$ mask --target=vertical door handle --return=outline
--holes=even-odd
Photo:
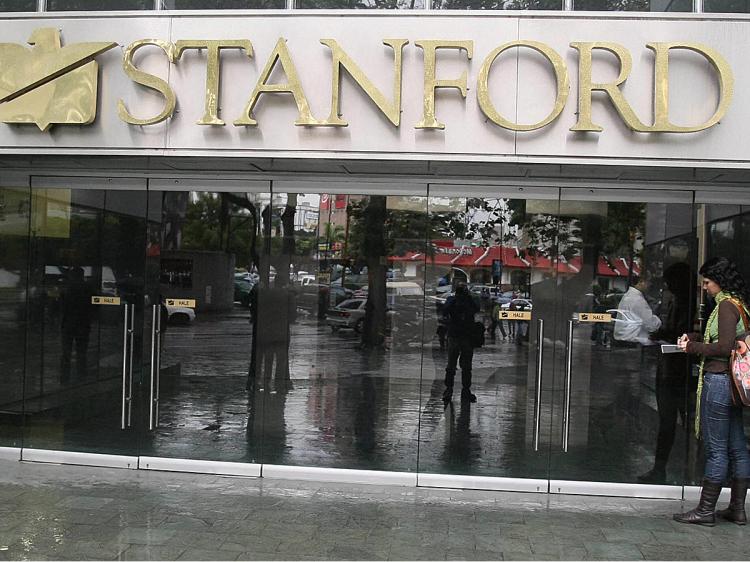
[[[159,391],[160,381],[159,377],[160,373],[161,333],[161,307],[159,303],[152,306],[152,329],[151,352],[150,394],[149,403],[149,430],[152,430],[159,426]]]
[[[133,381],[134,324],[135,305],[131,304],[125,303],[124,312],[123,341],[122,383],[121,429],[125,429],[132,426],[132,403]]]
[[[544,320],[540,318],[537,321],[537,358],[536,389],[534,412],[534,426],[533,445],[534,451],[538,451],[540,430],[541,409],[542,391],[543,363]]]
[[[568,452],[570,421],[571,378],[572,362],[573,342],[574,320],[569,320],[566,341],[565,392],[563,418],[563,433],[562,446],[563,452]]]
[[[128,363],[129,363],[128,386],[127,407],[128,405],[127,418],[127,426],[131,428],[132,424],[133,387],[133,370],[135,323],[135,304],[130,304],[130,325],[127,331],[129,343]]]
[[[122,395],[121,418],[121,429],[126,429],[127,425],[127,391],[128,369],[128,344],[129,340],[128,333],[130,323],[129,319],[130,305],[125,302],[124,311],[123,342],[122,349]]]

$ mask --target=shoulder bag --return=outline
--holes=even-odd
[[[744,326],[745,332],[736,339],[735,346],[730,358],[729,367],[729,373],[733,383],[733,400],[736,405],[742,405],[746,407],[750,407],[750,322],[746,311],[741,303],[732,300],[733,304],[738,307]]]

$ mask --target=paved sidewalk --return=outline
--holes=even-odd
[[[290,560],[336,559],[355,560],[540,560],[567,559],[750,560],[750,528],[725,523],[709,528],[680,525],[670,520],[670,514],[682,508],[681,502],[513,493],[317,483],[310,482],[32,464],[0,460],[0,560],[90,559],[105,560]]]

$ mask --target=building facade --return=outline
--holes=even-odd
[[[707,257],[726,254],[750,274],[743,248],[748,235],[750,83],[746,5],[735,2],[501,4],[408,3],[318,6],[319,2],[249,6],[245,2],[113,1],[96,5],[112,11],[86,12],[86,2],[0,2],[0,240],[0,450],[4,457],[31,461],[429,486],[678,498],[692,493],[702,474],[702,453],[691,432],[696,381],[693,365],[661,354],[658,346],[699,325],[711,305],[699,291],[696,270]],[[442,308],[460,282],[466,282],[479,305],[487,342],[474,352],[471,387],[478,401],[442,400],[448,355]],[[639,289],[654,312],[650,339],[627,339],[618,328],[646,325],[617,308],[624,292]]]

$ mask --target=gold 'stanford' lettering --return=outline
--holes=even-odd
[[[341,68],[345,69],[353,79],[395,127],[400,125],[402,73],[402,53],[404,45],[408,44],[408,39],[386,39],[382,42],[394,50],[394,70],[393,103],[389,102],[380,91],[334,39],[321,39],[321,43],[330,48],[332,57],[332,86],[331,111],[328,119],[319,125],[348,126],[348,122],[341,118],[340,105]]]
[[[672,43],[649,43],[645,46],[655,52],[654,75],[654,125],[651,131],[658,132],[676,132],[685,133],[702,131],[709,128],[718,123],[725,114],[732,100],[734,89],[734,79],[731,68],[724,58],[715,50],[703,45],[692,43],[670,42]],[[669,120],[668,97],[668,57],[671,49],[679,49],[692,51],[701,55],[709,61],[718,75],[719,85],[719,98],[716,110],[710,119],[701,124],[693,126],[680,126],[672,124]]]
[[[473,41],[420,40],[415,41],[415,45],[423,50],[424,56],[424,85],[423,108],[423,119],[415,125],[415,129],[444,129],[445,125],[436,119],[435,110],[435,91],[439,88],[451,88],[458,89],[464,99],[467,93],[467,70],[458,79],[450,80],[436,80],[436,50],[441,49],[456,49],[466,51],[469,61],[473,56]]]
[[[218,117],[218,103],[220,88],[220,51],[224,49],[243,49],[248,58],[252,58],[253,53],[252,43],[248,40],[180,40],[175,43],[174,57],[175,62],[180,59],[184,51],[188,49],[207,49],[207,54],[204,115],[196,124],[201,125],[225,125],[225,122]]]
[[[569,130],[576,132],[602,132],[603,128],[592,121],[592,96],[595,91],[604,92],[626,126],[635,132],[680,133],[699,132],[716,125],[727,112],[734,94],[734,78],[729,63],[715,50],[697,43],[666,42],[647,43],[646,47],[654,52],[654,108],[653,125],[645,124],[636,114],[620,89],[632,71],[632,56],[624,46],[611,42],[573,42],[569,45],[579,53],[578,75],[579,81],[577,122]],[[558,118],[564,109],[569,93],[570,83],[564,59],[547,44],[529,40],[518,40],[506,43],[491,51],[482,62],[477,81],[477,100],[483,114],[496,125],[512,131],[530,131],[543,128]],[[394,127],[400,127],[403,71],[403,49],[410,42],[406,39],[386,39],[382,42],[393,50],[393,89],[391,99],[387,98],[333,38],[319,40],[331,51],[331,107],[327,120],[317,120],[312,114],[297,71],[284,38],[279,38],[241,115],[233,123],[237,126],[258,126],[253,112],[262,94],[291,94],[298,109],[297,126],[348,126],[341,112],[341,73],[344,69]],[[489,91],[489,77],[495,59],[513,47],[534,49],[549,62],[555,75],[556,93],[552,109],[543,120],[531,124],[517,123],[501,115],[494,106]],[[138,69],[134,63],[135,53],[144,46],[156,46],[163,50],[171,63],[177,63],[186,49],[207,49],[207,60],[204,113],[198,125],[225,125],[219,115],[218,100],[220,92],[220,53],[222,49],[242,49],[250,59],[254,54],[250,40],[180,40],[174,44],[154,39],[143,39],[134,42],[125,49],[123,64],[124,72],[135,82],[160,93],[165,99],[164,109],[156,116],[139,120],[130,113],[122,100],[118,100],[118,113],[123,121],[136,125],[147,125],[159,123],[172,116],[177,100],[169,84],[162,79]],[[703,123],[695,125],[675,125],[669,121],[669,50],[688,50],[701,55],[711,64],[718,78],[719,88],[718,102],[713,115]],[[423,51],[423,117],[414,127],[418,129],[444,129],[445,125],[436,118],[435,94],[438,88],[458,89],[464,99],[467,94],[467,69],[456,79],[436,79],[436,58],[438,49],[464,50],[469,61],[473,56],[473,40],[418,40],[414,44]],[[595,82],[592,76],[593,51],[604,51],[614,56],[619,67],[617,79],[610,82]],[[286,76],[287,83],[267,83],[278,63]]]
[[[162,122],[173,115],[176,104],[176,97],[174,92],[167,82],[158,77],[140,70],[135,67],[133,60],[136,52],[144,46],[157,46],[165,52],[170,62],[175,62],[174,45],[169,42],[153,39],[143,39],[131,43],[125,50],[123,58],[123,68],[127,76],[135,82],[160,93],[165,99],[164,109],[156,116],[144,119],[139,119],[131,115],[122,99],[118,100],[118,114],[124,122],[134,125],[149,125]]]
[[[525,41],[521,40],[507,43],[495,49],[487,56],[482,64],[478,79],[477,94],[478,103],[483,113],[494,123],[504,128],[515,131],[529,131],[539,129],[547,125],[556,119],[564,108],[569,93],[570,85],[566,66],[561,56],[546,44],[534,41]],[[513,47],[528,47],[542,54],[551,64],[555,73],[557,93],[552,111],[542,121],[529,125],[524,125],[513,122],[500,115],[493,105],[490,97],[488,83],[490,70],[495,60],[505,51]]]
[[[607,94],[621,118],[630,129],[640,132],[648,132],[652,129],[640,121],[623,95],[620,87],[626,80],[630,74],[632,67],[632,59],[628,50],[621,45],[610,42],[574,42],[569,45],[579,51],[579,86],[578,109],[578,122],[569,130],[584,132],[600,132],[604,129],[591,121],[592,91],[602,91]],[[592,53],[594,49],[607,51],[615,55],[620,67],[619,77],[613,83],[593,83],[592,78]]]
[[[315,119],[312,115],[295,66],[292,60],[284,38],[279,38],[257,82],[254,90],[245,108],[241,117],[234,121],[234,125],[257,126],[257,121],[253,118],[252,114],[261,94],[266,93],[289,93],[293,96],[298,109],[299,115],[294,124],[300,126],[319,125],[323,123]],[[287,84],[267,84],[268,80],[278,60],[288,80]]]

